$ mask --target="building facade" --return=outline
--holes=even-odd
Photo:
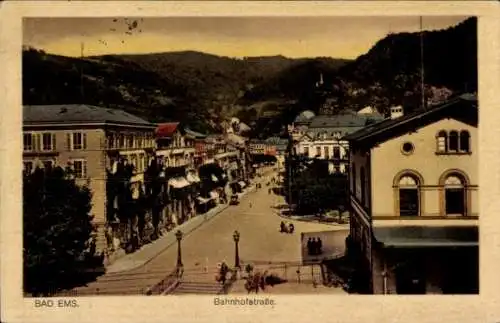
[[[348,170],[349,142],[341,138],[360,129],[370,124],[382,120],[382,116],[376,113],[366,114],[361,114],[351,111],[345,111],[335,115],[321,115],[313,117],[306,131],[294,145],[295,153],[311,158],[317,158],[329,161],[329,169],[330,173],[338,172],[344,173]]]
[[[157,163],[161,176],[164,180],[163,184],[166,195],[165,203],[161,211],[159,222],[161,228],[166,230],[184,222],[196,215],[195,199],[197,195],[197,186],[200,181],[195,166],[195,150],[196,135],[187,130],[178,122],[160,123],[156,130],[156,151]]]
[[[433,107],[404,116],[402,109],[393,109],[391,118],[367,127],[346,137],[351,146],[350,159],[350,180],[351,202],[350,241],[353,247],[349,252],[358,254],[367,291],[377,294],[476,293],[478,288],[478,222],[479,212],[478,189],[478,159],[477,102],[474,96],[465,95]]]
[[[96,239],[97,250],[111,257],[114,252],[125,247],[131,238],[131,226],[128,220],[136,214],[123,216],[124,210],[135,212],[133,208],[128,207],[140,198],[138,192],[144,186],[144,172],[147,167],[149,159],[154,155],[154,125],[144,120],[120,110],[116,110],[86,105],[37,105],[39,106],[23,106],[23,160],[25,172],[30,172],[36,167],[57,166],[72,168],[77,184],[88,186],[93,193],[91,211],[98,229]],[[113,177],[121,166],[130,170],[121,188],[121,198],[110,197],[109,187],[113,185]]]

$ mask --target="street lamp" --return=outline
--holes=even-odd
[[[175,235],[177,239],[178,245],[177,262],[177,267],[179,268],[183,267],[182,261],[181,258],[181,242],[183,235],[183,233],[179,230],[178,230]]]
[[[240,234],[236,229],[233,234],[233,238],[235,242],[235,268],[240,268],[240,263],[238,245],[240,237]]]

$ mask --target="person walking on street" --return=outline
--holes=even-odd
[[[307,242],[307,249],[308,255],[311,255],[312,253],[312,239],[310,236]]]
[[[318,236],[317,240],[318,248],[318,254],[321,254],[322,252],[322,241]]]

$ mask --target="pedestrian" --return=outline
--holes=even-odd
[[[317,240],[318,248],[318,254],[321,254],[322,252],[322,241],[318,236]]]
[[[317,254],[318,247],[317,249],[317,243],[316,238],[312,238],[311,247],[312,253],[310,254],[315,255]]]
[[[307,247],[308,255],[311,255],[312,253],[312,239],[313,238],[309,237],[307,243]]]

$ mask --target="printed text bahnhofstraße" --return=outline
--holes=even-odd
[[[215,297],[214,300],[214,305],[241,305],[246,306],[244,305],[257,306],[273,306],[276,304],[274,300],[269,298],[260,298],[240,297],[236,297],[232,298],[228,297],[220,298],[222,297]]]

